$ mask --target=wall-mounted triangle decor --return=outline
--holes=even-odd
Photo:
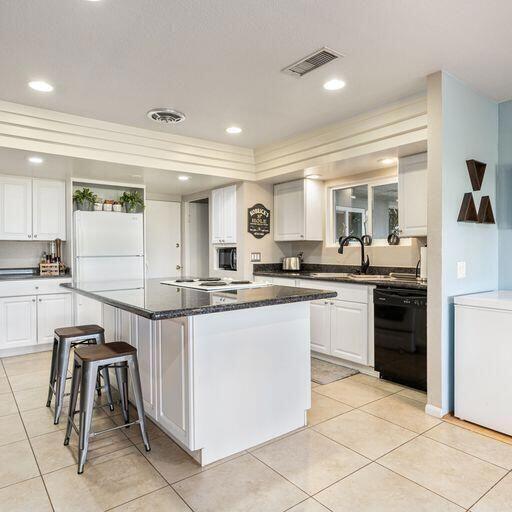
[[[490,196],[482,196],[479,207],[478,214],[478,222],[488,224],[495,224],[495,220],[490,199]]]
[[[461,206],[458,217],[458,222],[477,222],[478,220],[477,212],[472,193],[469,192],[464,194],[463,200]]]
[[[481,188],[485,173],[486,168],[486,164],[472,159],[466,161],[467,167],[473,190],[474,191],[479,191]]]

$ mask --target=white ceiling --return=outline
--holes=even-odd
[[[0,2],[0,99],[136,126],[254,147],[340,120],[424,90],[426,74],[442,69],[448,71],[495,100],[509,99],[512,88],[512,67],[510,63],[512,3],[506,0],[180,0],[102,0],[94,3],[84,0],[14,0]],[[325,45],[345,53],[346,57],[299,79],[280,73],[281,68]],[[172,127],[155,125],[144,116],[148,109],[163,106],[174,107],[188,114],[185,123]],[[27,81],[41,78],[54,84],[55,91],[46,95],[27,89]],[[323,81],[336,76],[348,82],[344,90],[329,93],[322,90]],[[223,130],[234,123],[245,129],[239,136],[228,136]]]
[[[188,181],[180,181],[177,177],[184,174],[171,171],[138,167],[84,159],[44,154],[39,155],[45,160],[40,164],[32,164],[27,159],[35,153],[14,149],[0,148],[0,174],[58,179],[80,178],[137,185],[145,184],[147,192],[155,197],[170,198],[191,194],[208,190],[232,181],[228,179],[206,175],[193,174]]]

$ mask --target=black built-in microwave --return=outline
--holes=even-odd
[[[237,252],[236,247],[232,247],[226,248],[217,248],[218,267],[219,269],[237,271]]]

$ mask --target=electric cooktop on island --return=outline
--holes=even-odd
[[[239,280],[228,278],[222,278],[208,277],[206,278],[179,278],[175,280],[161,281],[161,284],[179,287],[189,288],[210,292],[222,290],[233,290],[255,288],[268,286],[270,283],[260,282],[255,282],[248,280]]]

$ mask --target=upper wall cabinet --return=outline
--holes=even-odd
[[[236,243],[237,218],[236,195],[236,184],[218,189],[212,190],[211,199],[212,231],[212,244],[227,243]]]
[[[64,241],[66,237],[65,226],[65,183],[60,181],[8,176],[0,176],[0,240],[52,240],[59,237]]]
[[[32,179],[30,178],[7,176],[0,176],[0,240],[32,240]]]
[[[324,190],[323,183],[315,180],[302,179],[279,184],[274,186],[274,241],[299,241],[304,240],[319,241],[323,240],[323,200]]]
[[[37,240],[52,240],[58,238],[65,240],[66,235],[65,230],[65,183],[62,181],[38,179],[33,179],[33,238]]]
[[[399,179],[398,194],[400,236],[404,237],[414,237],[427,236],[427,153],[422,153],[399,159],[398,170]]]

